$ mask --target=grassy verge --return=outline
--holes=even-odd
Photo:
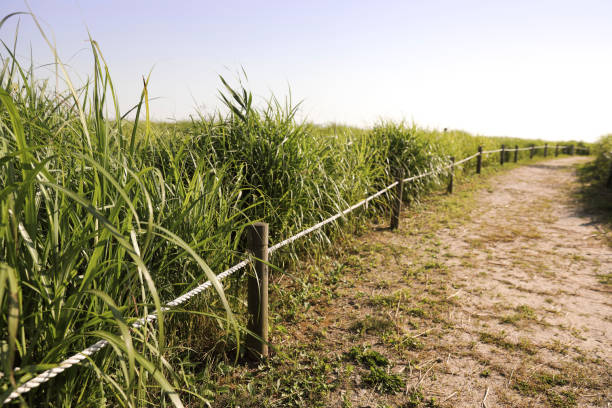
[[[604,227],[608,243],[612,246],[612,188],[607,186],[607,182],[611,176],[612,166],[612,135],[608,135],[600,138],[593,147],[593,152],[595,156],[594,160],[579,166],[577,170],[581,184],[581,188],[576,192],[576,196],[586,214],[592,217]]]

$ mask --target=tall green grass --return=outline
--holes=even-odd
[[[576,191],[576,195],[583,207],[584,212],[604,227],[603,230],[609,232],[603,234],[609,245],[612,245],[612,234],[608,233],[612,230],[612,189],[607,185],[612,176],[612,134],[608,134],[600,137],[591,147],[591,153],[595,155],[595,159],[579,166],[578,171],[581,182],[581,188]]]
[[[272,244],[324,219],[389,184],[401,170],[407,177],[444,166],[452,154],[458,159],[475,153],[478,145],[494,150],[501,144],[526,146],[540,141],[478,137],[462,132],[438,132],[403,123],[382,122],[370,129],[319,126],[295,120],[298,104],[273,98],[256,102],[242,81],[235,86],[221,78],[221,94],[227,109],[211,115],[196,114],[190,123],[158,125],[150,122],[146,79],[140,102],[121,111],[109,70],[96,43],[91,41],[92,71],[89,80],[78,86],[65,76],[68,92],[50,89],[46,81],[36,79],[34,67],[22,64],[15,56],[16,44],[3,44],[0,80],[0,351],[3,375],[0,379],[0,399],[21,383],[102,338],[112,344],[79,367],[74,367],[24,397],[23,402],[33,406],[123,406],[200,404],[213,397],[216,386],[205,381],[214,366],[207,357],[213,348],[218,353],[240,353],[240,332],[244,318],[240,276],[233,277],[215,292],[199,298],[175,312],[161,313],[160,306],[236,262],[244,252],[243,229],[253,221],[264,220],[270,224]],[[272,261],[281,266],[298,256],[315,252],[329,243],[335,234],[349,232],[371,214],[387,212],[387,197],[341,221],[343,228],[327,228],[287,249]],[[435,187],[441,179],[434,177],[409,185],[405,198],[411,200]],[[156,310],[159,320],[136,331],[129,328],[134,320]],[[499,160],[497,154],[484,160],[488,166]]]
[[[593,146],[592,152],[595,156],[595,161],[593,164],[593,172],[592,176],[598,183],[606,183],[610,174],[610,170],[612,154],[612,134],[608,134],[600,137]]]

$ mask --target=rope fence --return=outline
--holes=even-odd
[[[546,154],[548,145],[528,147],[524,148],[506,149],[503,144],[501,149],[485,151],[480,147],[477,153],[456,162],[451,157],[451,163],[425,173],[398,179],[384,188],[353,205],[318,223],[268,248],[267,243],[267,232],[265,239],[265,251],[266,257],[263,261],[267,261],[267,256],[301,238],[329,224],[359,208],[395,188],[397,190],[394,196],[395,204],[392,217],[398,217],[401,209],[402,191],[403,183],[414,181],[423,178],[444,173],[447,169],[451,169],[478,157],[477,173],[480,173],[483,155],[488,154],[500,153],[502,165],[504,161],[503,153],[544,149]],[[59,363],[55,367],[47,370],[15,388],[2,403],[6,404],[16,399],[62,373],[73,366],[92,356],[110,344],[107,340],[101,340]],[[184,303],[207,290],[214,284],[209,280],[192,289],[184,294],[165,304],[161,311],[167,311]],[[236,272],[245,268],[252,262],[253,258],[247,258],[215,276],[219,283]],[[259,291],[264,286],[261,281],[265,278],[265,286],[267,290],[267,269],[261,258],[254,260],[256,264],[256,271],[260,269],[265,270],[265,276],[259,276],[259,270],[256,282]],[[157,320],[158,316],[155,312],[136,320],[131,327],[137,329],[142,327],[147,323]],[[560,148],[568,150],[568,154],[574,154],[574,150],[589,151],[585,148],[576,148],[572,145],[568,146],[562,146],[556,145],[556,157]],[[265,322],[265,328],[266,333],[262,333],[262,327],[256,327],[257,341],[261,343],[261,339],[267,339],[267,322]],[[253,299],[257,304],[253,305],[249,304],[249,310],[258,310],[260,314],[263,309],[259,299]],[[449,193],[452,193],[453,172],[451,171],[449,178]],[[267,316],[267,292],[265,296],[265,316]],[[255,246],[263,244],[260,242],[256,242]],[[612,180],[612,170],[611,168],[610,180]],[[260,326],[264,325],[260,320]],[[251,296],[248,303],[252,301]],[[20,368],[15,368],[16,372]]]

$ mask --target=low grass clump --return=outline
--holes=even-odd
[[[521,339],[517,342],[513,342],[506,339],[506,335],[503,331],[499,333],[481,332],[479,338],[482,343],[490,344],[511,351],[520,351],[530,355],[536,354],[537,350],[536,346],[527,339]]]
[[[391,374],[379,367],[370,367],[369,373],[361,377],[364,384],[373,388],[379,392],[389,394],[400,392],[404,390],[405,386],[405,382],[401,376],[395,374]]]
[[[516,325],[518,322],[528,320],[534,321],[537,317],[534,309],[527,305],[519,305],[514,309],[515,313],[511,315],[507,315],[501,318],[501,323],[512,324]]]
[[[385,367],[389,365],[389,362],[387,358],[381,354],[373,350],[367,348],[359,347],[354,347],[347,353],[347,357],[354,361],[355,361],[369,367],[377,366],[378,367]]]
[[[395,323],[387,317],[372,316],[368,315],[366,317],[355,322],[350,326],[350,330],[361,334],[374,333],[383,333],[392,329],[395,327]]]
[[[545,396],[551,407],[560,408],[568,408],[577,406],[577,397],[575,393],[568,389],[559,389],[569,384],[569,380],[562,374],[555,374],[539,371],[528,377],[522,377],[515,380],[512,386],[519,394],[531,397]]]
[[[362,376],[362,380],[365,385],[374,389],[378,392],[388,394],[396,393],[402,391],[405,387],[405,381],[400,375],[393,374],[384,369],[390,365],[388,359],[379,353],[370,349],[361,347],[353,347],[347,354],[348,358],[363,365],[369,371]]]

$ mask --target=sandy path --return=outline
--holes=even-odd
[[[612,249],[602,242],[600,228],[578,210],[568,193],[574,188],[575,178],[571,165],[583,159],[567,158],[536,165],[523,166],[495,178],[489,191],[481,193],[477,198],[479,205],[468,223],[459,228],[443,231],[439,235],[442,241],[449,242],[453,257],[446,262],[455,279],[465,282],[464,292],[450,312],[453,320],[459,323],[455,329],[442,337],[441,342],[452,349],[458,338],[463,343],[477,341],[471,352],[448,359],[446,375],[438,377],[438,387],[463,387],[462,398],[455,400],[456,406],[471,406],[480,401],[488,386],[490,406],[506,405],[555,406],[554,400],[541,393],[536,373],[546,370],[568,377],[585,371],[583,381],[593,380],[601,383],[584,384],[584,389],[610,386],[610,364],[612,360],[612,298],[610,288],[600,283],[600,275],[612,272]],[[610,401],[610,389],[575,394],[578,406],[606,406]],[[479,366],[481,360],[500,367],[498,372],[487,377],[464,377],[466,369]],[[509,365],[527,386],[532,385],[535,390],[518,390],[506,375]],[[499,346],[506,344],[525,344],[526,353],[499,353]]]
[[[338,287],[339,296],[318,313],[325,318],[326,342],[331,354],[357,346],[369,346],[392,360],[390,371],[406,378],[406,392],[389,396],[374,392],[363,384],[364,372],[359,370],[332,395],[327,404],[341,406],[422,406],[481,407],[486,393],[485,406],[527,407],[536,406],[570,407],[607,406],[611,403],[612,371],[612,300],[610,286],[601,282],[601,275],[612,272],[612,249],[603,242],[601,228],[580,212],[570,193],[578,186],[572,165],[586,159],[575,157],[522,166],[493,177],[489,188],[476,192],[462,222],[447,222],[450,226],[428,234],[428,227],[410,219],[405,221],[398,232],[378,231],[359,240],[361,246],[353,263],[360,271],[359,279]],[[392,328],[383,327],[385,319],[393,322]]]

